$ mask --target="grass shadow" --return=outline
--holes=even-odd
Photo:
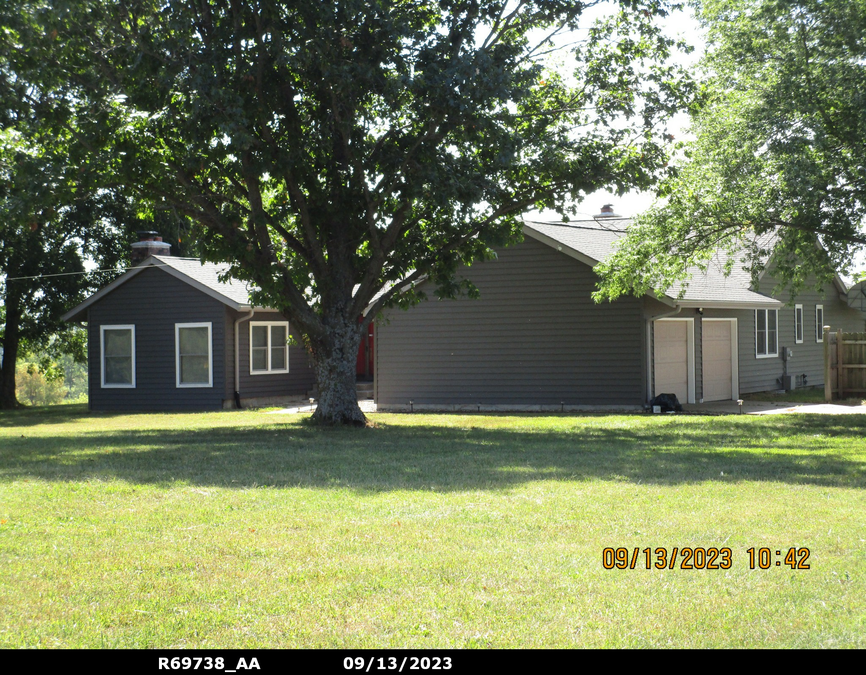
[[[499,429],[465,416],[457,427],[431,415],[431,424],[403,425],[392,417],[368,429],[323,429],[293,420],[248,427],[219,426],[191,429],[108,430],[5,438],[0,453],[0,481],[28,478],[63,481],[116,479],[139,484],[160,484],[180,481],[203,486],[248,487],[252,486],[346,488],[359,491],[507,489],[529,481],[558,480],[582,481],[596,479],[671,486],[706,481],[772,481],[840,487],[866,488],[866,416],[805,416],[790,417],[684,417],[662,420],[646,417],[564,418],[554,427],[522,417],[514,427],[503,419]]]
[[[121,416],[128,413],[116,412],[90,412],[86,403],[77,403],[46,406],[23,406],[14,410],[0,410],[0,428],[27,427],[56,424],[65,424],[79,421],[88,417],[97,418],[108,418]]]

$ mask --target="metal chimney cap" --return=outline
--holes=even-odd
[[[161,250],[170,248],[170,244],[166,242],[150,240],[142,240],[144,241],[135,242],[130,245],[134,249],[145,249],[150,248],[157,249]]]
[[[618,218],[622,216],[614,212],[612,204],[606,204],[601,207],[601,212],[597,215],[593,218]]]

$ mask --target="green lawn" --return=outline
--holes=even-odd
[[[92,415],[79,406],[0,413],[0,647],[866,647],[866,416],[539,416],[373,415],[377,428],[337,430],[309,427],[301,417],[245,411],[208,414]],[[603,569],[604,547],[730,547],[733,561],[729,570],[640,569]],[[749,569],[749,548],[809,547],[809,570]]]

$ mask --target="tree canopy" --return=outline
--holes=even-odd
[[[461,292],[453,278],[458,265],[491,256],[490,245],[519,239],[522,213],[531,208],[555,208],[565,215],[586,194],[598,189],[650,188],[666,171],[669,137],[664,124],[694,93],[689,78],[669,60],[677,45],[661,33],[656,22],[671,10],[665,0],[619,0],[601,22],[587,26],[586,11],[599,3],[568,0],[343,0],[336,2],[253,0],[202,2],[195,0],[87,0],[59,6],[39,1],[14,0],[12,30],[38,71],[87,95],[94,127],[86,135],[112,139],[112,169],[118,180],[161,208],[170,208],[194,220],[208,260],[231,262],[233,275],[258,286],[258,303],[280,309],[304,337],[316,368],[320,393],[316,418],[326,422],[364,422],[354,396],[354,362],[362,330],[382,306],[418,301],[417,280],[430,279],[444,297]],[[558,50],[557,36],[580,29],[568,50]],[[564,54],[565,71],[551,68],[548,59],[555,50]]]
[[[0,134],[0,296],[4,305],[0,320],[0,343],[4,349],[0,370],[0,409],[17,406],[15,386],[17,357],[22,347],[35,348],[63,329],[59,318],[69,305],[81,300],[84,292],[105,280],[105,276],[83,274],[86,255],[112,265],[117,259],[117,236],[108,236],[104,229],[107,210],[115,211],[111,195],[90,192],[79,166],[70,164],[67,140],[62,133],[50,133],[32,107],[27,92],[22,92],[7,79],[0,90],[6,119]]]
[[[694,140],[684,145],[684,160],[674,175],[661,185],[662,202],[639,218],[617,253],[598,269],[605,279],[598,297],[613,298],[630,291],[663,290],[688,277],[694,266],[705,268],[718,250],[729,251],[728,262],[744,257],[757,274],[771,258],[775,275],[795,292],[813,276],[821,283],[849,267],[855,254],[866,245],[863,223],[866,208],[866,1],[857,0],[701,0],[698,15],[708,34],[708,49],[703,63],[702,104],[694,118]]]
[[[0,9],[0,300],[0,344],[4,356],[0,365],[0,408],[16,407],[16,363],[20,352],[49,349],[55,354],[64,350],[83,360],[85,356],[81,339],[59,320],[62,313],[117,275],[113,272],[86,272],[85,262],[112,269],[127,257],[127,232],[143,219],[152,221],[151,206],[138,200],[117,181],[113,173],[109,137],[90,116],[93,108],[86,92],[71,85],[50,68],[39,69],[41,54],[20,41],[25,14],[14,17],[2,14],[9,8]]]

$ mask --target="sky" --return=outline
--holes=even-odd
[[[601,206],[611,204],[618,215],[625,217],[632,217],[648,209],[655,200],[655,195],[650,192],[631,191],[622,196],[606,191],[598,191],[588,195],[583,202],[579,205],[577,219],[584,217],[588,219],[600,213]],[[665,31],[669,36],[682,38],[695,47],[695,51],[686,58],[689,66],[697,63],[704,51],[703,31],[695,18],[691,8],[687,7],[680,11],[674,12],[664,20]],[[689,118],[685,113],[675,117],[670,128],[677,139],[681,140],[688,135]],[[524,216],[528,220],[560,220],[560,216],[555,211],[531,211]],[[593,9],[587,16],[592,20],[606,12],[612,11],[613,5],[605,4]]]
[[[648,209],[655,202],[655,195],[650,192],[631,191],[622,196],[606,191],[598,191],[587,195],[578,207],[578,215],[572,219],[591,218],[599,214],[602,206],[608,204],[612,205],[615,213],[623,217],[633,217]],[[674,12],[664,21],[666,33],[670,36],[682,38],[696,49],[688,57],[687,65],[696,65],[705,50],[705,33],[694,16],[693,10],[686,6],[682,11]],[[680,140],[688,139],[689,117],[684,113],[675,118],[670,127],[674,135]],[[554,211],[530,211],[524,215],[526,220],[557,221],[562,218]],[[856,254],[852,272],[866,272],[866,249],[862,249]],[[593,13],[597,16],[612,10],[613,5],[607,3],[593,9]],[[845,276],[847,282],[852,283],[852,277]]]

